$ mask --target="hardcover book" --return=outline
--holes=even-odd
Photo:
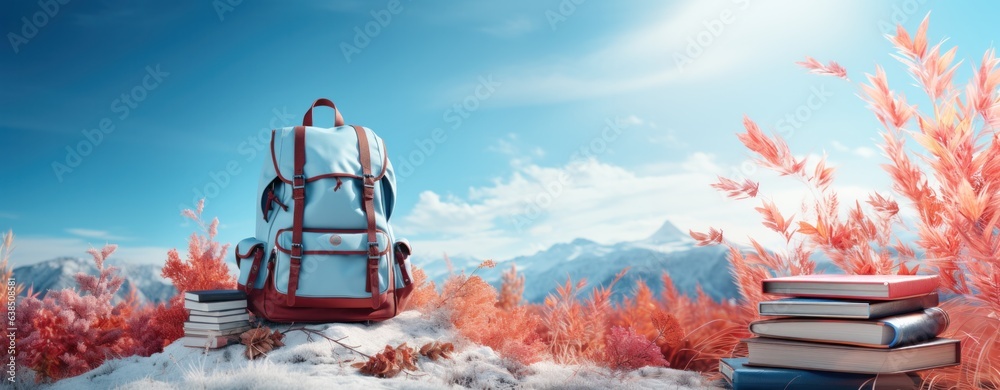
[[[241,321],[218,324],[204,323],[194,322],[188,321],[184,323],[184,329],[201,330],[214,330],[219,331],[231,329],[238,328],[249,325],[248,321]]]
[[[212,302],[197,302],[189,300],[185,300],[185,307],[186,309],[202,311],[217,311],[237,309],[242,308],[246,308],[247,304],[246,300]]]
[[[790,316],[836,318],[872,319],[918,311],[936,306],[940,303],[937,292],[921,296],[887,301],[827,299],[817,298],[788,298],[777,300],[760,302],[758,308],[761,315],[768,316]]]
[[[214,349],[223,347],[235,341],[235,338],[223,336],[210,336],[206,337],[204,336],[197,337],[193,336],[184,336],[181,340],[182,345],[186,347],[199,348],[205,348]]]
[[[758,337],[744,340],[749,349],[748,365],[790,368],[866,374],[877,374],[900,373],[956,365],[960,363],[961,351],[959,340],[943,338],[939,338],[918,344],[888,349],[805,342]]]
[[[719,371],[735,389],[746,390],[771,390],[775,389],[796,390],[834,390],[845,389],[878,390],[918,389],[921,382],[919,376],[912,374],[883,374],[879,375],[842,373],[794,369],[750,366],[746,364],[748,358],[725,358],[720,360]]]
[[[193,322],[204,323],[208,323],[219,324],[240,321],[249,321],[249,314],[244,313],[230,316],[223,317],[203,316],[197,316],[193,315],[189,316],[189,321]]]
[[[253,327],[248,324],[237,328],[218,331],[220,330],[193,329],[184,326],[184,332],[185,336],[203,337],[210,336],[222,336],[239,334],[251,329]]]
[[[247,310],[244,308],[239,308],[237,309],[226,310],[216,311],[211,311],[189,310],[189,315],[192,316],[219,317],[222,317],[243,314],[247,314]]]
[[[763,293],[808,297],[865,299],[870,300],[885,300],[898,299],[928,294],[935,291],[939,284],[938,275],[851,275],[833,274],[831,275],[805,275],[764,279],[763,284]]]
[[[877,320],[796,318],[786,318],[756,321],[750,324],[750,331],[758,336],[787,339],[854,345],[876,348],[890,348],[917,343],[935,338],[949,326],[949,317],[945,311],[936,306],[923,311],[888,317]]]
[[[198,290],[196,291],[189,291],[185,293],[185,299],[196,302],[212,302],[227,301],[244,300],[248,298],[243,291],[237,290]]]

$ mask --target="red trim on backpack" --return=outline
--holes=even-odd
[[[297,289],[302,255],[302,233],[304,218],[306,177],[304,173],[304,167],[306,162],[305,143],[305,127],[298,126],[294,128],[294,160],[295,172],[294,170],[292,195],[294,202],[292,243],[287,297],[286,304],[290,306],[295,306],[295,293]]]

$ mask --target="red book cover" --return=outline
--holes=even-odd
[[[937,275],[853,275],[828,274],[824,275],[810,275],[770,278],[763,281],[763,293],[808,297],[843,298],[881,300],[897,299],[926,294],[935,291],[939,285],[939,279]]]

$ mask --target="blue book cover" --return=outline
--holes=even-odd
[[[759,389],[763,390],[784,389],[788,390],[799,389],[817,390],[838,389],[886,390],[891,389],[918,389],[920,384],[920,378],[914,374],[885,374],[879,375],[855,374],[768,367],[746,365],[748,358],[725,358],[720,361],[719,369],[734,390],[752,390]]]

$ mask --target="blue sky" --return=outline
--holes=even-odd
[[[107,2],[5,2],[0,18],[8,45],[1,49],[0,182],[0,226],[17,234],[14,262],[21,265],[63,255],[81,255],[90,246],[117,243],[125,260],[161,263],[169,248],[183,248],[195,227],[179,215],[199,197],[207,197],[206,216],[221,219],[220,241],[233,243],[253,234],[257,178],[270,128],[296,125],[313,98],[328,97],[338,103],[348,123],[369,126],[385,139],[400,180],[395,225],[425,257],[448,253],[503,259],[580,237],[607,243],[645,237],[668,219],[684,230],[720,227],[737,242],[749,235],[777,243],[761,226],[751,203],[727,201],[707,187],[717,174],[762,180],[762,194],[792,214],[805,192],[800,184],[744,168],[748,155],[735,137],[745,113],[769,131],[785,134],[795,153],[827,156],[838,169],[837,187],[847,199],[864,198],[872,189],[888,193],[888,176],[878,168],[878,123],[858,97],[856,83],[878,63],[886,66],[891,84],[921,102],[911,80],[890,56],[891,46],[880,35],[897,21],[911,30],[931,11],[930,41],[948,38],[965,60],[956,81],[965,81],[971,67],[994,42],[1000,7],[991,2],[853,1],[579,2],[570,1],[494,2],[345,1],[341,2],[206,2],[175,4],[140,0],[121,7]],[[853,82],[811,75],[793,64],[807,55],[844,64]],[[329,111],[317,115],[317,123],[333,122]]]

